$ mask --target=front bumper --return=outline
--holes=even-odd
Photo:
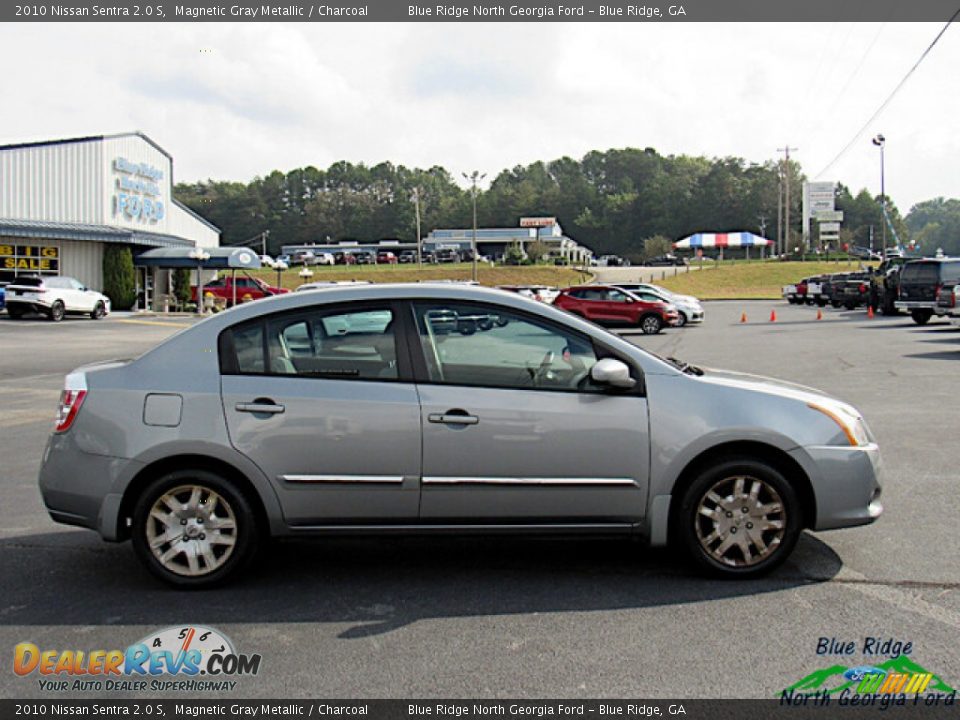
[[[790,453],[806,471],[812,486],[816,508],[816,516],[812,523],[813,530],[825,530],[857,526],[872,523],[883,513],[883,507],[880,501],[883,467],[878,445],[871,444],[859,447],[839,446],[818,446],[798,448]]]

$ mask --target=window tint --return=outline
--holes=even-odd
[[[590,382],[589,373],[597,358],[590,340],[573,332],[557,328],[534,318],[495,306],[452,303],[416,303],[415,312],[430,381],[438,383],[460,385],[528,389],[598,391]]]
[[[270,373],[325,378],[366,379],[398,379],[396,343],[393,327],[393,314],[388,308],[365,309],[356,312],[320,311],[292,316],[280,316],[267,320],[267,347]]]
[[[238,328],[233,331],[233,342],[236,355],[238,370],[242,373],[264,373],[263,328],[262,322],[250,326]]]

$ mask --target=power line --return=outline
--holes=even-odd
[[[884,101],[844,147],[816,177],[819,178],[832,168],[835,163],[848,151],[867,129],[886,108],[906,82],[912,75],[944,34],[948,28],[960,14],[960,8],[958,8],[933,40],[924,51],[919,58]]]

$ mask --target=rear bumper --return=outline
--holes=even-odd
[[[25,300],[14,297],[8,297],[5,302],[5,305],[8,310],[11,308],[25,312],[36,312],[45,313],[49,312],[52,303],[47,303],[37,300]]]
[[[857,526],[872,523],[883,513],[883,507],[880,501],[883,468],[879,450],[876,443],[861,447],[825,446],[798,448],[790,453],[806,469],[813,490],[816,507],[816,517],[812,524],[814,530],[825,530]]]
[[[936,301],[909,301],[897,300],[894,304],[897,309],[906,310],[914,310],[921,309],[935,311],[936,307]]]

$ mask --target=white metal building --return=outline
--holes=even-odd
[[[104,248],[109,242],[130,245],[135,255],[142,250],[159,247],[218,247],[220,230],[173,198],[173,157],[145,135],[137,132],[0,146],[0,281],[11,281],[18,274],[60,274],[74,277],[93,289],[102,289],[102,261]]]

